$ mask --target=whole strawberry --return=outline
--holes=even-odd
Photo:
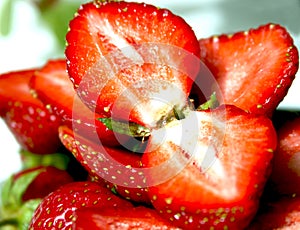
[[[43,198],[61,186],[65,184],[73,182],[73,178],[65,171],[52,166],[37,166],[39,167],[30,168],[23,170],[13,175],[8,179],[4,183],[0,190],[0,228],[9,225],[13,226],[17,229],[27,230],[31,218],[34,211]]]
[[[49,194],[48,196],[43,199],[34,213],[29,227],[30,230],[35,230],[60,229],[64,230],[68,229],[72,229],[72,225],[75,219],[74,211],[81,208],[92,207],[102,208],[113,207],[130,207],[131,203],[121,199],[112,193],[112,192],[96,183],[90,182],[76,182],[70,183]]]
[[[4,120],[10,130],[11,131],[22,148],[33,153],[40,154],[45,154],[52,153],[58,150],[61,146],[58,136],[58,127],[60,123],[60,119],[38,99],[32,94],[29,82],[37,69],[32,70],[16,71],[0,75],[0,115]]]

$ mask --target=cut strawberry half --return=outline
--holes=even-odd
[[[247,111],[271,116],[274,110],[283,99],[292,83],[298,69],[299,61],[297,48],[294,46],[293,39],[285,28],[276,24],[267,24],[254,29],[250,29],[249,31],[239,32],[232,34],[215,36],[208,38],[204,38],[199,40],[201,52],[201,59],[211,71],[217,80],[223,99],[226,104],[233,104]]]
[[[100,114],[117,119],[126,120],[153,127],[161,118],[165,116],[176,107],[182,108],[186,105],[191,86],[199,67],[199,45],[194,33],[191,28],[183,19],[167,10],[145,4],[121,1],[117,2],[95,2],[82,5],[75,17],[70,23],[70,29],[66,37],[68,43],[66,48],[67,66],[69,75],[80,97],[90,109]]]
[[[192,112],[184,119],[169,124],[162,129],[154,130],[149,138],[149,143],[142,158],[143,165],[147,168],[157,169],[148,173],[147,181],[149,185],[149,195],[154,206],[161,214],[175,225],[187,229],[207,228],[212,227],[219,229],[242,229],[248,225],[258,209],[259,199],[261,195],[266,181],[270,173],[270,164],[276,144],[276,133],[271,121],[266,117],[247,113],[237,107],[228,105],[209,110]]]

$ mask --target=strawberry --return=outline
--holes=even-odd
[[[150,230],[155,229],[166,230],[170,229],[171,230],[180,229],[173,226],[167,221],[160,216],[155,210],[141,206],[136,207],[114,208],[98,209],[100,208],[89,208],[79,209],[75,211],[76,220],[73,226],[74,229],[82,230],[85,229],[93,230],[97,230],[104,229],[102,230],[113,229],[117,230],[132,229],[137,229]]]
[[[0,75],[0,114],[22,148],[31,152],[39,154],[54,153],[61,145],[58,136],[58,128],[60,121],[55,114],[42,103],[42,102],[32,95],[29,85],[30,80],[35,71],[36,70],[26,70],[22,71],[16,71]]]
[[[293,195],[300,195],[300,170],[299,166],[300,152],[300,116],[293,119],[286,121],[281,127],[278,131],[278,147],[274,155],[273,164],[273,168],[271,176],[271,180],[275,188],[280,194]]]
[[[113,117],[117,120],[131,121],[149,127],[156,126],[157,122],[175,108],[181,108],[186,106],[186,102],[191,86],[199,67],[199,47],[197,39],[190,26],[180,17],[175,15],[167,9],[162,9],[146,4],[121,1],[95,1],[82,5],[79,9],[75,17],[70,21],[69,30],[66,36],[67,44],[65,52],[67,60],[67,67],[70,77],[79,96],[90,109],[106,117]]]
[[[119,141],[126,140],[126,136],[122,135],[115,136],[113,132],[107,129],[103,123],[99,121],[100,115],[94,113],[85,106],[77,96],[66,70],[66,59],[58,59],[56,60],[49,60],[42,68],[35,72],[35,73],[31,80],[30,85],[40,100],[55,112],[58,117],[62,120],[62,124],[67,125],[75,130],[85,137],[95,141],[101,141],[102,144],[107,145],[119,145]]]
[[[148,169],[147,178],[149,196],[153,205],[159,213],[175,225],[187,229],[207,228],[222,229],[242,229],[246,227],[254,216],[258,208],[260,197],[267,179],[270,173],[270,164],[276,144],[276,133],[271,121],[266,117],[248,113],[232,105],[228,105],[206,110],[190,112],[184,119],[171,121],[164,128],[153,130],[149,139],[149,143],[142,158],[143,166]]]
[[[199,43],[201,52],[201,59],[207,66],[215,77],[220,91],[219,100],[229,104],[233,104],[247,111],[271,116],[274,110],[283,99],[293,81],[299,65],[298,49],[294,46],[293,39],[285,28],[277,24],[267,24],[254,29],[249,30],[228,35],[222,35],[199,39]],[[198,85],[201,85],[201,77],[196,80]]]
[[[127,207],[132,205],[128,202],[118,197],[105,188],[101,186],[96,183],[90,182],[74,182],[63,186],[51,193],[46,197],[42,201],[38,207],[33,215],[29,228],[30,230],[43,229],[43,230],[50,229],[71,229],[72,223],[74,220],[74,211],[81,208],[96,207],[101,209],[109,207]]]
[[[144,179],[143,175],[139,173],[138,169],[141,167],[141,155],[121,148],[115,148],[105,147],[92,142],[83,137],[79,136],[66,126],[61,126],[59,129],[59,135],[62,142],[85,168],[90,174],[93,180],[102,183],[103,179],[108,188],[115,191],[128,200],[136,201],[134,202],[150,203],[144,183],[143,179]]]
[[[73,182],[73,178],[65,170],[61,170],[55,167],[49,166],[41,166],[23,170],[13,175],[4,183],[1,192],[0,201],[1,205],[0,210],[0,226],[12,225],[17,227],[17,229],[27,229],[23,226],[28,226],[31,217],[35,209],[42,199],[62,185]]]
[[[278,200],[270,203],[263,207],[261,211],[257,215],[254,220],[251,224],[246,230],[258,230],[256,229],[265,230],[275,229],[278,230],[296,230],[300,228],[300,198],[296,197],[292,198],[283,197]]]

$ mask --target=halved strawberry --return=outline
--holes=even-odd
[[[56,60],[49,60],[42,68],[35,72],[30,82],[30,86],[35,91],[36,95],[47,107],[52,109],[62,121],[61,124],[67,125],[81,135],[92,140],[96,141],[100,140],[103,145],[118,145],[127,138],[125,135],[119,135],[116,137],[114,133],[108,129],[106,127],[103,123],[99,121],[100,115],[94,113],[86,107],[78,97],[68,76],[66,68],[66,59],[58,59]]]
[[[116,230],[133,229],[154,230],[152,229],[167,230],[179,230],[179,228],[173,226],[167,221],[160,216],[155,210],[141,206],[136,207],[116,208],[107,208],[103,209],[95,208],[89,208],[79,209],[75,211],[75,215],[76,219],[74,223],[73,228],[79,230],[87,229],[92,230],[103,230],[112,229]]]
[[[261,195],[266,181],[270,173],[270,162],[273,156],[273,152],[276,147],[276,133],[271,120],[265,117],[247,113],[231,104],[208,110],[191,112],[185,119],[175,121],[158,130],[153,130],[149,140],[149,144],[142,158],[143,165],[149,170],[147,181],[149,188],[149,196],[154,206],[161,214],[175,225],[187,229],[209,228],[220,229],[243,229],[248,225],[258,209],[259,199]]]
[[[271,116],[274,110],[286,95],[298,69],[299,62],[298,51],[294,44],[291,36],[285,28],[277,24],[267,24],[257,28],[242,32],[238,32],[233,34],[214,36],[213,37],[200,39],[199,42],[201,53],[201,59],[211,71],[216,79],[222,95],[218,95],[228,104],[233,104],[247,111]]]
[[[175,15],[167,9],[161,9],[148,4],[120,1],[95,1],[82,5],[79,9],[74,19],[70,21],[70,29],[66,37],[67,43],[66,52],[68,73],[80,97],[92,110],[109,117],[131,121],[148,126],[155,126],[158,121],[176,107],[184,108],[193,81],[198,70],[199,45],[194,33],[189,25],[180,17]]]
[[[30,80],[36,70],[37,69],[17,71],[0,75],[0,114],[22,148],[31,152],[39,154],[54,153],[61,145],[58,135],[58,127],[60,123],[60,119],[54,114],[52,110],[48,108],[38,99],[32,94],[29,85]]]
[[[275,153],[274,152],[273,168],[271,176],[271,180],[274,184],[275,188],[280,194],[293,195],[300,195],[300,170],[299,166],[300,160],[300,116],[293,119],[285,122],[278,131],[278,147]]]
[[[132,204],[118,197],[105,188],[96,183],[90,182],[74,182],[63,186],[51,193],[42,200],[38,207],[33,215],[30,225],[28,229],[36,230],[39,229],[43,230],[50,229],[71,229],[74,218],[74,214],[75,210],[82,208],[93,207],[104,208],[119,207],[130,207]]]
[[[93,181],[107,184],[107,187],[115,191],[128,200],[131,200],[137,202],[150,203],[147,193],[148,191],[145,185],[144,176],[137,169],[141,167],[141,154],[128,151],[120,147],[113,148],[99,145],[77,134],[66,126],[61,126],[59,129],[59,135],[62,142],[90,174]]]
[[[50,166],[44,167],[40,166],[20,171],[7,179],[1,188],[0,193],[0,228],[4,227],[13,226],[19,229],[25,229],[29,224],[32,215],[34,211],[43,198],[61,186],[65,184],[73,182],[73,178],[69,175],[67,171]]]

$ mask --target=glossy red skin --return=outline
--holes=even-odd
[[[126,140],[126,135],[119,135],[118,140],[113,132],[106,128],[104,124],[98,120],[101,116],[88,109],[81,101],[77,95],[69,78],[66,68],[66,59],[58,59],[56,60],[49,60],[40,70],[36,71],[30,82],[31,88],[36,92],[37,96],[42,102],[53,110],[61,120],[61,125],[67,125],[83,136],[92,140],[96,141],[100,140],[103,145],[115,146],[121,144],[118,142]]]
[[[121,2],[88,3],[81,6],[73,20],[70,21],[70,29],[66,36],[68,42],[65,53],[67,58],[67,68],[71,79],[79,95],[87,106],[98,113],[108,117],[114,116],[118,119],[127,120],[147,126],[152,126],[160,118],[154,119],[152,116],[163,111],[153,112],[149,121],[145,110],[149,113],[156,108],[150,107],[150,98],[156,97],[159,86],[152,82],[163,81],[169,84],[173,83],[186,97],[175,102],[179,104],[185,104],[197,69],[195,64],[188,70],[195,68],[194,73],[188,74],[182,73],[179,65],[175,65],[174,69],[168,65],[168,75],[158,63],[146,63],[142,65],[129,65],[115,71],[113,77],[109,77],[114,68],[106,69],[104,74],[94,73],[91,69],[100,69],[96,65],[104,68],[101,58],[106,55],[118,52],[123,56],[118,58],[126,63],[127,58],[119,50],[131,46],[157,43],[182,49],[188,52],[198,60],[199,54],[199,45],[194,33],[189,25],[181,18],[176,16],[166,9],[162,9],[149,5],[137,3],[120,1]],[[130,90],[131,96],[134,95],[134,100],[127,95],[123,94],[125,90]],[[138,109],[136,106],[142,104],[148,109]],[[118,67],[119,61],[112,59],[113,64]],[[124,96],[116,107],[114,102]],[[143,85],[142,80],[151,83]],[[171,59],[179,59],[175,55]],[[165,55],[160,58],[164,59]]]
[[[300,116],[293,119],[284,123],[278,131],[278,147],[275,153],[274,152],[273,168],[271,176],[271,180],[274,186],[275,190],[281,194],[290,195],[300,194],[300,170],[299,166],[300,152]]]
[[[0,75],[0,114],[22,148],[36,154],[47,154],[55,152],[61,145],[58,136],[58,127],[60,124],[60,119],[38,99],[33,95],[29,86],[30,79],[36,70],[32,70],[16,71]]]
[[[33,215],[33,217],[30,224],[29,229],[34,230],[60,229],[65,230],[71,228],[74,220],[74,211],[81,208],[96,207],[101,209],[106,208],[112,208],[118,207],[123,208],[131,206],[131,203],[124,200],[118,197],[105,188],[96,183],[90,182],[73,182],[61,187],[53,192],[43,199]]]
[[[121,208],[113,208],[101,209],[97,208],[79,209],[75,212],[76,217],[77,217],[73,227],[78,230],[88,229],[91,230],[100,230],[113,229],[117,230],[132,229],[137,229],[150,230],[154,229],[167,230],[171,230],[180,229],[173,226],[167,221],[160,216],[155,210],[141,206],[136,207]]]
[[[159,184],[149,187],[149,196],[154,207],[167,219],[177,226],[187,229],[193,229],[214,227],[214,229],[243,229],[248,225],[258,209],[259,201],[271,168],[272,151],[276,148],[276,133],[271,121],[265,117],[247,113],[237,107],[228,105],[219,107],[215,110],[198,112],[198,116],[207,116],[212,115],[213,122],[212,127],[206,123],[206,119],[199,121],[199,141],[204,141],[206,145],[209,140],[215,140],[209,145],[216,150],[217,159],[208,170],[200,169],[198,160],[191,160],[180,172],[170,179]],[[154,151],[145,150],[142,160],[145,167],[153,167],[165,162],[175,152],[181,151],[185,156],[190,154],[178,145],[171,142],[164,142]],[[168,170],[174,170],[179,166],[171,165]],[[153,142],[150,136],[149,142],[150,150]],[[182,142],[190,141],[183,137]],[[151,181],[151,175],[149,175],[148,182]],[[225,122],[224,127],[221,122]]]
[[[121,148],[115,148],[105,147],[92,142],[81,136],[73,132],[72,130],[65,126],[61,126],[59,129],[59,135],[61,140],[64,145],[75,157],[89,173],[92,180],[102,184],[105,183],[108,188],[116,190],[118,194],[127,199],[136,202],[149,204],[148,191],[143,181],[144,176],[139,176],[134,170],[141,167],[141,154],[131,152]],[[129,178],[134,176],[134,180]]]
[[[275,109],[285,96],[295,77],[299,64],[299,55],[292,38],[288,31],[283,27],[277,24],[266,24],[254,29],[239,32],[232,34],[226,34],[200,39],[199,42],[201,53],[201,59],[211,71],[215,77],[220,87],[220,91],[219,98],[227,104],[233,104],[243,109],[254,113],[272,115]]]
[[[267,204],[263,207],[260,208],[263,209],[259,212],[251,224],[246,230],[258,230],[256,229],[265,230],[275,229],[278,230],[296,230],[300,228],[300,201],[299,197],[292,198],[292,197],[283,197],[278,200]]]
[[[18,180],[21,176],[25,176],[26,174],[38,171],[40,172],[35,178],[29,185],[26,190],[22,196],[22,200],[25,201],[32,199],[41,198],[45,197],[47,195],[65,184],[73,182],[73,178],[69,175],[67,171],[59,169],[55,167],[51,166],[40,166],[38,167],[31,168],[21,171],[14,175],[14,181]]]

